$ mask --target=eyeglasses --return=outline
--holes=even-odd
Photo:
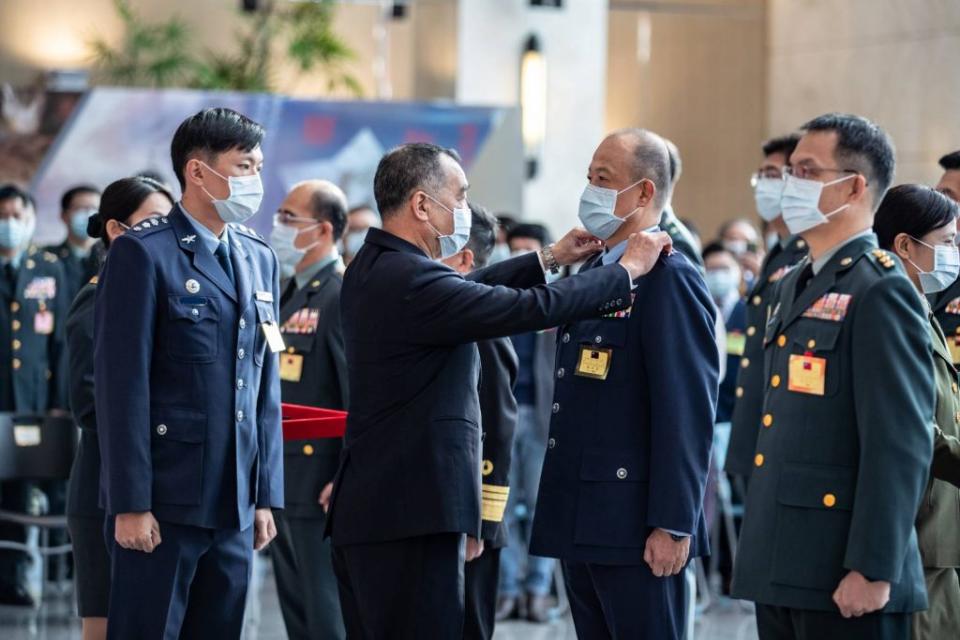
[[[785,177],[781,170],[773,167],[759,170],[751,175],[750,180],[750,186],[755,189],[761,179],[768,179],[783,180]]]
[[[274,224],[279,224],[287,226],[293,226],[299,224],[316,224],[317,220],[310,218],[306,218],[298,216],[292,211],[282,209],[277,211],[273,218]]]
[[[828,173],[840,174],[845,173],[856,174],[860,173],[853,169],[827,168],[821,168],[804,165],[788,166],[783,167],[782,172],[784,178],[789,175],[791,175],[799,179],[818,180],[823,174]]]

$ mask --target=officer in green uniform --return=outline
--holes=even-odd
[[[62,267],[55,255],[29,246],[36,220],[30,195],[16,187],[7,185],[0,187],[0,412],[41,415],[53,409],[66,410],[64,324],[68,303],[64,294],[65,285]],[[31,605],[38,595],[28,588],[27,577],[30,560],[23,552],[1,550],[0,555],[0,604]],[[0,483],[0,508],[21,512],[27,511],[31,495],[38,490],[32,483],[17,480]],[[4,523],[0,528],[0,539],[24,542],[25,534],[23,527]],[[49,485],[51,502],[62,503],[65,498],[65,485]]]
[[[753,468],[753,458],[761,415],[764,388],[763,379],[763,328],[766,322],[769,304],[777,283],[789,269],[807,255],[806,243],[800,236],[791,236],[782,218],[780,203],[784,182],[783,171],[799,139],[798,133],[770,139],[762,145],[763,162],[752,180],[757,211],[761,218],[768,223],[768,229],[777,234],[777,241],[768,251],[761,268],[760,274],[747,296],[747,325],[731,423],[731,432],[725,467],[726,472],[747,480]]]
[[[947,345],[954,364],[960,366],[960,281],[956,281],[943,291],[931,297],[931,302],[935,316],[940,324],[947,340]],[[956,202],[960,202],[960,151],[954,151],[940,158],[939,163],[944,172],[935,188]]]
[[[926,589],[914,522],[927,481],[931,458],[934,403],[932,349],[922,302],[895,257],[880,249],[871,228],[874,213],[893,176],[893,146],[882,129],[862,117],[831,113],[808,122],[792,156],[781,205],[789,231],[803,235],[811,255],[780,281],[764,331],[765,397],[734,575],[733,596],[756,602],[759,638],[795,640],[909,638],[912,613],[927,607]]]
[[[65,296],[68,304],[72,302],[79,290],[97,274],[103,257],[103,247],[87,234],[87,225],[90,217],[98,211],[101,195],[100,190],[91,185],[79,185],[66,190],[61,199],[61,218],[67,230],[67,235],[63,242],[57,245],[46,247],[45,250],[57,255],[64,271],[65,279]]]
[[[670,236],[674,248],[686,257],[704,274],[704,266],[700,244],[691,232],[676,215],[673,209],[671,200],[675,186],[682,173],[682,163],[678,148],[671,140],[664,139],[667,148],[669,159],[670,190],[664,210],[661,215],[659,227]]]
[[[344,411],[348,403],[347,369],[339,307],[343,268],[336,246],[344,232],[347,220],[347,199],[341,190],[329,181],[313,180],[295,185],[281,204],[274,221],[271,243],[278,255],[283,280],[280,304],[280,323],[286,349],[280,356],[281,397],[284,402]],[[285,442],[284,447],[285,509],[274,512],[278,533],[272,552],[282,614],[290,640],[338,640],[346,637],[328,541],[322,537],[326,519],[320,497],[326,501],[342,447],[340,438]]]

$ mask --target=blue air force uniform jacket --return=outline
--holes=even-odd
[[[611,265],[547,286],[536,254],[501,262],[464,277],[424,254],[419,248],[385,231],[370,229],[365,244],[346,271],[340,300],[349,371],[350,409],[341,464],[336,477],[328,528],[336,545],[381,542],[443,532],[461,532],[480,538],[481,520],[481,444],[478,390],[479,358],[475,341],[540,329],[617,310],[630,304],[630,279],[621,266]]]
[[[179,205],[168,216],[147,220],[113,242],[98,287],[95,317],[95,395],[102,461],[101,502],[109,515],[151,510],[158,520],[210,528],[247,528],[252,524],[254,508],[283,507],[283,474],[278,357],[269,350],[262,325],[276,325],[278,317],[278,270],[275,256],[265,241],[247,227],[229,225],[230,253],[237,286],[232,285],[216,258],[202,243]]]
[[[764,333],[765,393],[733,580],[733,596],[764,604],[799,609],[837,612],[832,594],[848,571],[856,570],[868,579],[891,582],[891,595],[884,612],[910,612],[926,608],[926,591],[914,523],[929,476],[932,451],[934,396],[932,345],[921,299],[894,257],[877,248],[874,235],[854,239],[840,249],[804,287],[800,282],[811,273],[808,258],[785,276],[778,287]]]
[[[622,565],[642,564],[646,540],[655,527],[692,534],[690,557],[708,554],[708,541],[702,506],[712,441],[718,385],[719,355],[716,349],[714,304],[696,267],[678,252],[661,259],[649,274],[638,280],[633,308],[561,327],[556,366],[555,402],[532,534],[531,553],[576,562]],[[595,270],[597,261],[585,265],[584,276]]]

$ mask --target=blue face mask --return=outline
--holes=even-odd
[[[72,213],[69,220],[71,233],[74,237],[88,239],[87,228],[89,218],[96,213],[96,209],[81,209]]]
[[[29,238],[30,229],[28,224],[21,219],[11,217],[6,219],[0,220],[0,247],[7,250],[20,248],[24,246]]]
[[[622,218],[615,215],[616,201],[618,196],[644,181],[640,180],[619,191],[587,184],[581,196],[578,216],[586,230],[601,240],[607,240],[621,227],[625,220],[634,214],[639,208],[635,209]]]

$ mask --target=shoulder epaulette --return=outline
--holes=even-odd
[[[880,265],[886,270],[892,269],[896,266],[896,262],[887,251],[878,248],[870,251],[870,255],[875,263]]]
[[[156,215],[141,221],[130,228],[130,231],[142,235],[165,227],[168,223],[166,216],[160,215]]]
[[[268,244],[267,240],[263,236],[253,229],[239,223],[229,223],[228,225],[230,229],[237,231],[244,235],[258,240],[264,244]]]

